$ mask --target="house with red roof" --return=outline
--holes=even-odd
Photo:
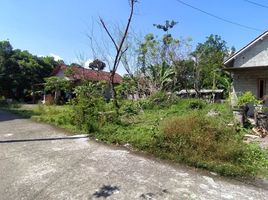
[[[68,66],[64,64],[60,64],[53,70],[52,75],[53,76],[55,76],[67,79],[68,80],[79,81],[83,80],[98,81],[105,81],[109,82],[110,80],[110,76],[111,74],[109,72],[93,70],[78,66]],[[122,77],[118,74],[116,73],[114,77],[114,83],[117,84],[121,83],[122,81]],[[72,73],[66,73],[69,69],[71,72]]]
[[[87,80],[95,82],[100,81],[105,81],[107,82],[107,86],[105,92],[104,91],[104,96],[107,100],[111,98],[111,94],[110,79],[111,73],[103,71],[99,70],[101,71],[86,68],[78,66],[68,66],[64,64],[60,64],[53,70],[51,76],[54,76],[66,79],[75,83],[75,85],[79,85],[83,80]],[[47,103],[51,101],[53,102],[53,98],[52,98],[51,94],[44,94],[43,101],[43,103]],[[119,85],[122,81],[122,77],[118,74],[116,73],[114,77],[114,83]],[[68,95],[62,92],[58,92],[57,95],[60,95],[57,97],[63,97],[65,100],[70,98],[70,94]],[[68,96],[69,97],[64,97],[64,96]]]

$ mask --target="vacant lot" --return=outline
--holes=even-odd
[[[171,103],[165,100],[161,102],[158,97],[157,103],[152,99],[140,101],[124,101],[121,105],[119,117],[115,117],[114,112],[111,111],[111,103],[103,104],[102,112],[96,115],[98,119],[85,115],[81,121],[79,109],[84,113],[84,109],[78,108],[71,105],[59,106],[45,106],[41,105],[33,106],[24,106],[11,109],[14,111],[39,121],[47,122],[75,132],[86,133],[91,137],[105,142],[119,145],[123,145],[131,149],[146,152],[160,158],[182,163],[216,172],[222,175],[232,176],[249,177],[255,176],[262,177],[267,176],[268,172],[268,165],[267,152],[261,150],[257,145],[253,144],[248,145],[243,142],[243,136],[248,130],[232,124],[233,124],[233,119],[231,110],[228,104],[209,104],[200,100],[188,99],[176,101]],[[213,115],[208,115],[208,113],[213,113]]]
[[[0,111],[0,127],[2,131],[0,133],[0,195],[1,199],[9,200],[30,199],[77,199],[81,200],[86,199],[194,199],[265,199],[268,195],[268,191],[265,184],[260,188],[240,182],[224,178],[192,168],[183,167],[178,165],[172,166],[169,164],[135,155],[123,149],[109,147],[87,139],[81,136],[75,138],[67,135],[61,130],[56,129],[48,125],[38,123],[25,119],[20,119],[16,116],[5,112]]]

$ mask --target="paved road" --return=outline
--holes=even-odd
[[[90,141],[83,137],[72,137],[68,136],[62,131],[41,123],[36,123],[26,119],[20,119],[13,115],[0,110],[0,200],[15,200],[19,199],[36,200],[61,199],[75,199],[79,200],[88,199],[196,199],[244,199],[268,199],[268,189],[263,188],[259,188],[236,181],[231,180],[190,168],[174,166],[158,161],[133,154],[128,151],[107,146]]]

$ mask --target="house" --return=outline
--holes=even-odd
[[[225,69],[229,71],[233,78],[233,86],[231,95],[231,99],[232,105],[236,105],[237,101],[237,96],[246,91],[250,91],[259,99],[265,100],[268,93],[268,35],[268,31],[266,31],[248,44],[244,47],[229,57],[224,63]],[[268,102],[266,100],[266,106]]]
[[[100,81],[105,81],[107,82],[107,86],[103,96],[107,99],[111,99],[110,75],[112,75],[108,72],[89,69],[78,66],[68,66],[64,64],[59,64],[53,71],[51,75],[52,76],[56,76],[71,81],[75,83],[75,85],[79,85],[80,84],[82,80],[87,80],[95,82]],[[43,101],[41,102],[46,103],[50,101],[53,101],[51,94],[45,94],[44,92]],[[114,84],[119,84],[122,82],[122,78],[119,74],[115,73],[114,80]],[[70,94],[66,94],[60,91],[56,93],[58,97],[62,97],[64,99],[68,99],[70,98]]]
[[[96,81],[105,81],[109,82],[110,80],[110,73],[108,72],[102,71],[98,71],[78,66],[70,66],[70,67],[64,64],[60,64],[54,70],[53,69],[52,76],[56,76],[64,78],[68,80],[77,81],[85,80]],[[122,79],[122,77],[118,74],[116,72],[114,79],[114,83],[117,84],[121,83]],[[67,71],[70,70],[69,72]]]

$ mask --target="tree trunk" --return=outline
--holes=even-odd
[[[119,109],[120,107],[118,101],[117,94],[116,90],[114,86],[114,76],[112,73],[111,77],[111,81],[110,79],[111,84],[111,88],[113,101],[113,104],[115,108],[116,114],[119,115]]]

